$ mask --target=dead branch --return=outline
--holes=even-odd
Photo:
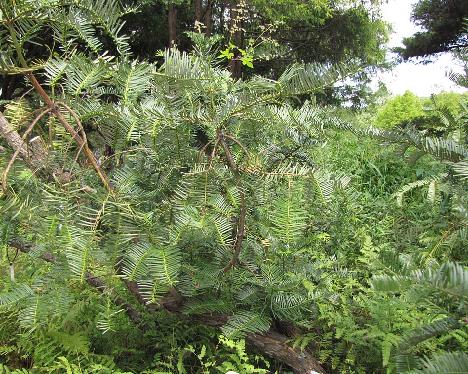
[[[2,175],[2,187],[5,192],[7,189],[7,178],[10,170],[14,162],[18,156],[21,152],[22,148],[21,147],[16,149],[13,155],[4,171]],[[47,114],[53,109],[49,108],[48,108],[43,111],[34,119],[25,132],[21,138],[22,139],[24,145],[24,141],[30,133],[31,133],[35,126],[42,117]]]
[[[39,144],[33,149],[31,155],[28,151],[28,147],[20,135],[7,120],[0,111],[0,137],[4,138],[7,142],[10,147],[15,151],[19,150],[19,154],[31,169],[35,169],[42,166],[47,154],[46,150],[42,148]]]
[[[218,136],[219,142],[224,151],[227,163],[229,167],[235,176],[240,192],[240,208],[239,215],[237,221],[237,227],[232,258],[222,271],[225,273],[238,264],[240,253],[242,248],[242,244],[245,236],[245,229],[247,209],[246,204],[244,191],[242,189],[242,183],[241,178],[238,167],[235,161],[231,151],[225,140],[225,134],[221,131]]]

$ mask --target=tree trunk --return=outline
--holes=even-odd
[[[224,1],[222,1],[220,7],[220,14],[219,16],[220,28],[222,34],[224,32],[225,22],[225,18],[226,2]]]
[[[305,350],[289,347],[287,337],[273,330],[260,334],[252,333],[246,334],[246,341],[257,350],[262,353],[289,366],[296,374],[325,374],[326,372],[312,354]],[[171,313],[181,313],[184,308],[184,299],[173,289],[164,297],[159,300],[159,306],[152,304],[147,304],[141,295],[135,282],[125,281],[128,289],[135,297],[137,301],[145,305],[149,312],[154,312],[159,309],[163,309]],[[119,296],[114,294],[112,289],[108,287],[103,279],[88,272],[85,277],[88,284],[101,292],[108,291],[113,298],[115,304],[123,308],[131,320],[138,326],[144,329],[146,327],[142,325],[142,318],[138,310],[131,304]],[[209,326],[219,327],[225,324],[228,320],[228,316],[224,315],[208,314],[192,316],[193,321]],[[9,240],[8,245],[24,253],[28,253],[32,251],[33,245],[16,240]],[[57,258],[51,253],[45,252],[39,257],[50,263],[55,263]]]
[[[209,0],[205,11],[204,22],[204,23],[206,27],[206,33],[205,31],[206,36],[210,36],[212,34],[213,24],[212,14],[213,12],[213,5],[211,0]]]
[[[237,0],[232,0],[230,4],[230,27],[232,42],[237,48],[243,48],[243,33],[242,28],[243,24],[242,17],[243,17],[242,12],[239,12],[237,7],[239,6]],[[229,68],[231,75],[234,79],[238,79],[241,77],[242,69],[240,58],[241,57],[240,53],[237,49],[234,53],[234,58],[230,61]]]
[[[177,9],[175,5],[174,4],[170,4],[168,10],[168,19],[169,45],[168,43],[169,47],[170,48],[174,47],[176,43],[177,33]]]
[[[195,20],[195,24],[202,21],[202,0],[194,0],[194,6]]]
[[[260,352],[269,356],[285,364],[293,369],[296,374],[311,374],[315,373],[320,374],[324,374],[325,371],[321,365],[310,353],[305,350],[295,349],[289,346],[287,337],[274,331],[269,331],[263,334],[259,334],[251,333],[246,336],[248,343]]]

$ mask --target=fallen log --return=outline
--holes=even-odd
[[[289,346],[287,337],[271,329],[270,331],[261,334],[251,333],[247,334],[245,338],[248,344],[261,353],[287,365],[297,374],[325,374],[325,371],[319,362],[310,352]],[[125,281],[126,287],[139,303],[144,304],[149,313],[158,310],[164,310],[170,313],[182,314],[184,307],[184,300],[174,289],[164,297],[160,299],[158,305],[151,304],[147,304],[141,295],[135,282]],[[142,318],[138,310],[132,305],[119,296],[108,287],[103,279],[88,272],[85,277],[87,284],[101,292],[110,292],[113,296],[115,304],[124,309],[132,322],[134,322],[137,326],[141,326]],[[208,326],[219,327],[225,324],[228,319],[226,315],[205,314],[201,315],[190,316],[194,321]],[[33,245],[16,240],[9,240],[8,245],[26,254],[31,252]],[[44,252],[39,257],[45,261],[52,263],[56,263],[56,258],[52,253]]]

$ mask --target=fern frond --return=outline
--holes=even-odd
[[[458,327],[460,325],[458,321],[453,318],[449,317],[447,318],[441,319],[425,325],[419,328],[412,331],[402,338],[400,343],[397,348],[399,353],[403,353],[407,351],[417,344],[430,338],[436,336],[440,335]]]
[[[116,0],[81,0],[77,2],[72,3],[76,8],[80,9],[90,22],[103,30],[104,34],[111,38],[118,50],[120,54],[125,55],[129,54],[130,47],[128,43],[128,37],[119,35],[124,24],[124,23],[121,19],[123,15],[132,10],[130,9],[124,11],[121,7],[120,1]]]
[[[312,175],[313,179],[315,188],[318,194],[322,200],[326,203],[330,203],[332,199],[332,196],[335,190],[335,183],[332,178],[330,173],[325,172],[320,170],[313,172]]]
[[[166,50],[164,54],[164,65],[162,66],[162,70],[165,76],[169,78],[187,80],[197,80],[202,78],[203,76],[201,68],[197,60],[193,59],[190,55],[185,52],[181,52],[177,50],[171,49],[173,50]]]
[[[90,345],[89,339],[84,332],[79,332],[72,334],[70,334],[58,331],[52,331],[47,334],[55,341],[55,342],[67,352],[85,355],[89,353]]]
[[[125,311],[122,309],[115,309],[111,303],[110,299],[108,299],[106,305],[102,307],[101,311],[98,316],[96,323],[96,326],[98,330],[102,331],[103,334],[106,334],[108,332],[113,332],[117,329],[115,316]],[[87,340],[86,343],[90,343]]]
[[[374,276],[371,283],[374,288],[379,291],[390,292],[398,292],[412,286],[416,287],[420,286],[426,289],[429,287],[438,292],[442,292],[455,297],[464,298],[468,297],[468,269],[461,264],[448,262],[434,270],[432,269],[414,271],[407,275],[385,276]]]
[[[302,295],[294,293],[286,292],[279,292],[272,297],[271,302],[271,309],[274,316],[280,320],[299,321],[303,319],[303,314],[307,307],[308,302],[307,298]]]
[[[124,105],[135,102],[149,87],[149,84],[151,80],[152,66],[148,64],[132,62],[134,63],[122,63],[116,67],[115,79],[119,97]]]
[[[12,101],[7,104],[5,108],[4,114],[7,119],[12,126],[13,129],[18,130],[20,126],[32,120],[32,116],[34,111],[31,105],[26,99],[23,98],[18,100]]]
[[[408,130],[403,133],[407,140],[415,146],[436,157],[443,160],[458,161],[468,157],[468,150],[461,144],[453,140],[433,137],[422,136],[415,131]]]
[[[91,258],[91,254],[94,248],[94,243],[92,238],[88,236],[88,234],[74,228],[68,228],[69,241],[65,251],[67,262],[71,272],[79,278],[81,282],[84,282]]]
[[[37,297],[31,297],[26,304],[27,304],[21,311],[19,314],[19,320],[20,326],[27,329],[31,331],[35,330],[40,324],[39,320],[41,316],[40,313],[40,298],[36,296]]]
[[[125,275],[127,279],[131,281],[140,279],[148,275],[148,268],[146,264],[148,257],[152,255],[155,250],[155,248],[147,243],[143,242],[139,242],[132,245],[126,250],[123,259],[121,272]]]
[[[301,192],[293,186],[292,181],[289,181],[287,191],[282,199],[277,200],[276,206],[272,211],[270,217],[272,224],[274,234],[288,246],[292,245],[300,238],[307,223],[307,211],[301,198]]]
[[[157,304],[158,300],[165,295],[166,295],[169,290],[170,286],[154,280],[155,279],[142,279],[137,282],[139,291],[146,303],[151,304]]]
[[[460,161],[451,165],[454,170],[455,174],[462,180],[467,180],[468,178],[468,159],[466,159],[461,161]]]
[[[1,363],[0,364],[0,374],[32,374],[32,371],[29,370],[24,368],[18,369],[10,369],[5,365]]]
[[[66,71],[67,73],[66,87],[69,93],[76,96],[81,94],[85,91],[96,89],[102,82],[102,77],[106,75],[107,68],[102,60],[91,61],[85,57],[77,54],[71,59]]]
[[[447,177],[447,174],[442,174],[435,177],[421,180],[409,183],[402,187],[396,192],[392,195],[396,198],[398,206],[403,206],[403,199],[404,195],[416,188],[424,186],[428,186],[428,190],[427,197],[431,203],[435,201],[436,187],[439,181]]]

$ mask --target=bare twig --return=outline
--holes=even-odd
[[[62,125],[73,137],[80,147],[82,146],[84,154],[93,167],[100,178],[103,184],[108,191],[112,191],[107,175],[102,171],[94,155],[88,145],[84,131],[83,132],[82,136],[79,135],[62,114],[56,104],[52,100],[37,80],[33,73],[29,73],[26,75],[38,93],[43,99],[47,105],[52,111]],[[79,119],[75,112],[65,104],[61,103],[61,105],[65,107],[75,119]]]
[[[68,105],[60,101],[56,102],[56,104],[63,107],[71,114],[78,126],[82,136],[83,142],[80,146],[74,160],[74,162],[78,162],[78,158],[84,147],[87,142],[87,137],[83,127],[80,119],[76,112],[71,109]]]

